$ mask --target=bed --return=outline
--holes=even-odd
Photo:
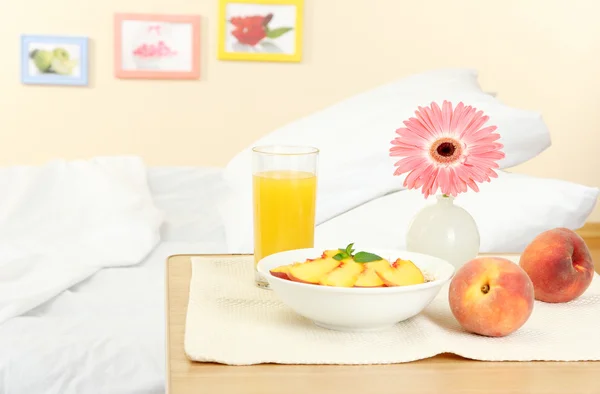
[[[164,266],[167,256],[180,253],[209,253],[226,251],[224,232],[214,208],[215,202],[223,192],[222,170],[210,168],[151,168],[148,172],[148,180],[156,206],[165,212],[165,220],[161,228],[161,242],[143,262],[131,267],[105,268],[83,282],[76,285],[50,301],[0,326],[0,394],[77,394],[164,393]]]
[[[316,246],[327,247],[355,242],[379,248],[403,248],[406,228],[412,215],[427,203],[417,191],[405,190],[397,179],[385,175],[391,167],[379,157],[385,157],[390,129],[418,103],[432,98],[451,97],[475,102],[493,115],[503,125],[507,159],[499,172],[499,179],[482,187],[481,192],[457,198],[456,202],[471,212],[480,227],[483,252],[520,252],[526,242],[545,229],[561,226],[572,228],[582,227],[598,200],[598,188],[554,179],[544,179],[510,173],[507,169],[534,157],[549,146],[548,131],[538,114],[508,108],[480,90],[472,70],[447,70],[428,73],[400,80],[349,99],[277,130],[251,144],[234,157],[225,168],[187,167],[144,167],[144,179],[130,191],[128,181],[123,181],[124,199],[137,215],[144,200],[163,213],[157,235],[149,234],[149,254],[130,258],[130,265],[97,267],[39,305],[0,323],[0,394],[106,394],[165,393],[164,273],[166,257],[175,254],[252,252],[252,225],[248,168],[250,146],[258,144],[312,144],[321,148]],[[63,178],[41,176],[24,190],[35,196],[43,185],[54,194]],[[21,169],[12,169],[9,177],[0,170],[0,187],[21,185]],[[81,247],[76,254],[67,255],[70,262],[105,250]],[[10,202],[0,194],[0,223],[9,210]],[[77,169],[81,181],[91,188],[99,184]],[[54,166],[54,175],[63,173],[70,164],[61,162]],[[58,198],[59,207],[74,217],[82,212],[73,212]],[[109,233],[119,228],[119,217],[110,220]],[[110,175],[118,181],[123,175],[117,167]],[[99,220],[113,212],[109,210],[93,218]],[[105,194],[99,197],[102,202],[114,196]],[[339,129],[348,137],[340,142]],[[29,230],[17,220],[18,229]],[[118,251],[105,258],[119,258]],[[348,155],[338,156],[338,151],[347,151]],[[0,242],[0,268],[3,254]],[[98,198],[96,191],[87,197]],[[62,219],[48,214],[50,220]],[[0,269],[0,285],[4,274]]]

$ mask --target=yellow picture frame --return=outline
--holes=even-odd
[[[298,62],[302,61],[304,0],[219,0],[218,47],[218,59],[223,60],[278,62]],[[277,12],[271,12],[265,15],[257,13],[236,17],[237,23],[232,23],[228,18],[228,8],[231,4],[248,9],[274,9],[278,6],[295,6],[294,27],[288,27],[289,23],[282,27],[277,27]],[[282,7],[282,14],[286,11],[288,18],[290,7]],[[265,32],[261,32],[259,26],[263,25]],[[277,42],[286,43],[279,47]],[[291,43],[293,43],[293,51],[290,51]],[[293,37],[288,33],[293,31]],[[275,28],[268,27],[275,24]],[[236,50],[231,50],[234,45]],[[276,40],[284,36],[282,40]]]

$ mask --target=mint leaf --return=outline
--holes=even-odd
[[[354,244],[355,243],[351,243],[346,247],[345,252],[349,255],[347,256],[351,256],[354,251],[354,249],[352,249],[352,248]]]
[[[344,253],[346,252],[341,252],[333,256],[333,259],[340,261],[347,257],[349,257]]]
[[[280,27],[282,28],[277,28],[270,30],[270,29],[266,31],[266,36],[269,38],[273,39],[277,38],[290,31],[294,29],[291,27]]]
[[[379,256],[371,253],[365,252],[358,252],[354,257],[354,261],[357,262],[361,263],[365,263],[382,260],[383,259]]]

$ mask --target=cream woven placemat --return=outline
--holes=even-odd
[[[536,301],[532,315],[528,321],[520,330],[505,338],[488,338],[463,332],[451,313],[447,301],[447,285],[438,296],[420,315],[382,332],[356,333],[340,332],[319,328],[278,301],[275,292],[256,288],[253,283],[253,258],[236,256],[223,258],[196,257],[192,259],[192,275],[184,344],[186,353],[191,360],[201,362],[214,362],[235,365],[247,365],[263,363],[298,364],[382,364],[408,362],[431,357],[441,353],[453,353],[470,359],[523,361],[542,360],[576,361],[581,360],[600,360],[600,282],[597,274],[584,296],[568,304],[547,304]]]

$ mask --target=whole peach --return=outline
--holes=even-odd
[[[516,264],[505,258],[493,257],[479,257],[468,262],[458,269],[450,284],[449,291],[449,302],[452,313],[462,327],[467,331],[481,335],[493,337],[499,337],[508,335],[522,327],[529,318],[533,310],[534,300],[534,291],[532,282],[525,272]]]
[[[565,228],[557,228],[541,233],[531,241],[522,253],[519,264],[527,273],[533,282],[536,299],[544,302],[555,303],[568,302],[582,295],[590,285],[594,275],[594,267],[589,249],[582,238],[572,230]]]

